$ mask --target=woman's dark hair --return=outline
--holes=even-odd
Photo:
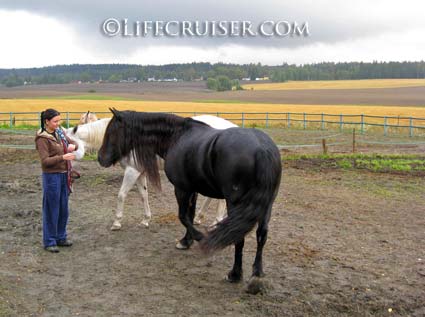
[[[40,125],[43,132],[45,129],[44,124],[45,126],[45,120],[51,120],[53,117],[61,115],[59,114],[61,113],[57,111],[57,110],[49,108],[44,111],[41,112],[40,121]]]

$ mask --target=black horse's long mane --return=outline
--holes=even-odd
[[[168,150],[178,139],[184,131],[194,124],[199,125],[207,125],[191,119],[192,118],[185,118],[170,114],[158,113],[147,113],[131,111],[122,111],[118,112],[114,112],[114,116],[109,125],[114,125],[113,129],[114,133],[118,133],[117,137],[120,142],[120,156],[126,156],[133,150],[135,161],[147,174],[149,180],[156,188],[161,188],[159,169],[156,154],[164,158]],[[105,138],[109,136],[105,134]]]

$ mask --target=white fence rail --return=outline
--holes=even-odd
[[[374,131],[379,130],[385,135],[391,134],[415,136],[420,135],[425,135],[425,118],[398,116],[379,116],[359,114],[342,114],[310,113],[282,112],[283,113],[259,112],[255,113],[249,112],[171,112],[181,116],[191,116],[203,114],[209,114],[221,117],[230,120],[243,127],[248,127],[252,126],[269,128],[274,127],[305,129],[338,130],[342,131],[346,129],[356,129],[362,133],[372,130]],[[0,112],[0,124],[4,127],[12,128],[24,125],[39,125],[40,112]],[[78,124],[82,112],[62,112],[63,125],[67,127]],[[99,118],[112,116],[110,112],[97,112],[96,114]]]

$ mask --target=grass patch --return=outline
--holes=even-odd
[[[0,123],[0,130],[4,130],[6,132],[12,132],[12,133],[17,130],[32,130],[34,131],[39,128],[34,125],[28,124],[24,124],[14,125],[11,129],[9,123]]]
[[[77,180],[77,182],[81,182],[84,183],[89,186],[92,187],[103,184],[106,182],[107,178],[107,176],[102,174],[98,174],[98,175],[91,176],[80,178],[82,179]]]
[[[317,154],[311,155],[301,154],[299,155],[292,155],[284,157],[284,161],[287,161],[295,163],[300,162],[307,162],[314,167],[327,168],[338,168],[346,170],[362,169],[374,172],[393,173],[408,173],[425,172],[425,156],[419,155],[400,155],[364,154]]]
[[[83,161],[97,161],[97,152],[89,153],[86,152],[83,158]]]

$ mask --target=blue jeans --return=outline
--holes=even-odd
[[[67,173],[42,173],[43,187],[43,204],[42,208],[43,224],[43,241],[44,247],[55,246],[58,241],[66,240],[67,236],[66,228],[69,214],[68,205],[68,201],[69,191],[67,185]]]

